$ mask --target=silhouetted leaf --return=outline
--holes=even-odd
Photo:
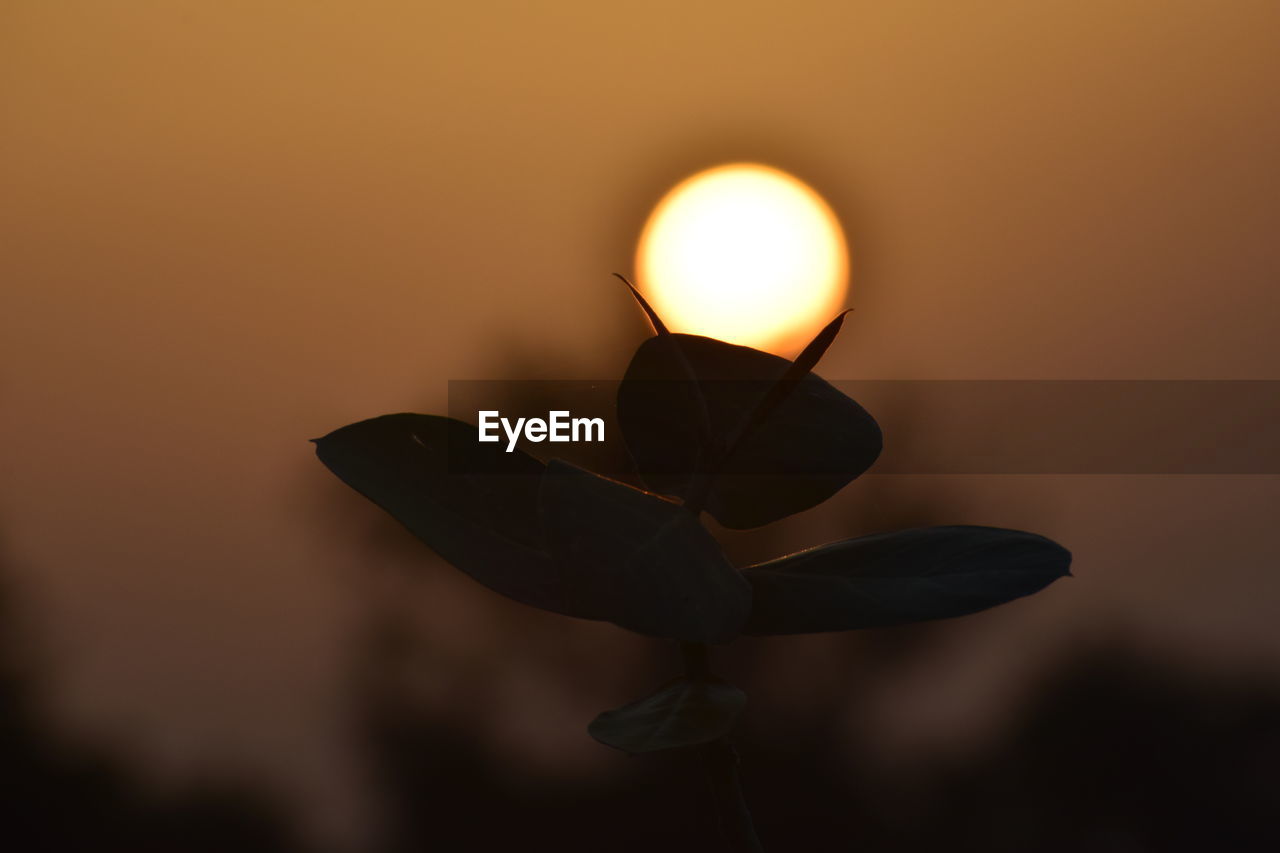
[[[657,313],[631,281],[625,276],[619,273],[612,274],[627,286],[635,300],[647,317],[656,335],[665,335],[669,333],[667,328]]]
[[[730,733],[746,702],[746,695],[738,688],[719,680],[692,680],[681,678],[669,683],[652,695],[599,715],[588,727],[589,733],[600,742],[630,753],[640,753],[691,746],[713,741]]]
[[[500,444],[479,443],[476,427],[447,417],[404,413],[378,417],[343,427],[316,441],[318,457],[342,480],[391,514],[443,558],[489,588],[518,601],[555,612],[578,615],[571,606],[557,566],[544,551],[537,517],[537,496],[545,465],[522,451],[507,453]]]
[[[751,590],[739,572],[728,563],[717,543],[692,514],[673,502],[554,459],[546,469],[540,501],[543,526],[551,553],[562,565],[573,610],[593,618],[604,619],[644,634],[700,642],[724,642],[738,635],[751,607]]]
[[[1026,532],[974,526],[950,526],[907,530],[842,541],[804,551],[743,570],[755,590],[753,608],[745,633],[758,635],[807,633],[878,627],[964,615],[1034,593],[1069,572],[1071,553],[1048,538]]]
[[[805,372],[812,371],[838,335],[846,317],[854,309],[844,309],[825,325],[795,358],[793,363],[795,369],[799,371],[798,375],[791,378],[797,378]]]
[[[798,382],[811,372],[836,338],[846,315],[853,309],[848,309],[841,312],[821,329],[767,392],[762,400],[748,418],[742,429],[744,436],[769,417],[775,407],[794,391]]]
[[[874,420],[860,405],[811,372],[793,380],[794,386],[753,430],[743,432],[753,414],[792,366],[792,362],[760,351],[698,336],[671,334],[647,339],[636,352],[618,393],[618,417],[623,434],[641,477],[650,489],[686,499],[703,487],[696,474],[708,472],[729,442],[742,435],[731,454],[722,460],[706,497],[705,509],[723,525],[733,528],[757,527],[819,504],[867,469],[880,454],[882,433]],[[699,423],[705,417],[712,442],[704,438]]]

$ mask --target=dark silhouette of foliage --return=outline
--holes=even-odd
[[[618,394],[618,420],[643,482],[657,492],[687,499],[706,489],[705,509],[724,526],[741,529],[761,526],[812,507],[826,500],[871,466],[881,451],[881,433],[873,418],[853,400],[810,372],[795,380],[787,374],[793,362],[755,350],[691,335],[668,335],[651,338],[636,352]],[[704,417],[709,438],[703,438],[701,423]]]
[[[693,679],[681,677],[676,679],[649,696],[599,715],[589,727],[590,734],[601,742],[633,754],[695,745],[728,736],[746,703],[746,696],[741,690],[719,679]]]
[[[678,503],[553,459],[543,480],[539,504],[547,542],[572,596],[591,618],[603,618],[645,634],[693,642],[725,642],[737,635],[751,608],[751,587],[729,563],[708,531]]]
[[[866,631],[843,639],[860,666],[839,680],[849,695],[827,714],[810,706],[797,726],[791,709],[778,716],[761,706],[734,737],[746,768],[744,785],[755,804],[759,835],[770,850],[816,853],[936,853],[939,849],[1001,853],[1093,853],[1116,850],[1144,853],[1257,852],[1280,850],[1280,791],[1272,779],[1280,745],[1280,687],[1273,676],[1209,673],[1152,656],[1109,637],[1051,658],[1028,684],[1027,699],[1012,704],[1008,723],[989,740],[962,741],[966,748],[915,756],[907,771],[863,754],[864,737],[849,735],[848,722],[887,679],[905,649],[887,653],[886,644],[932,647],[948,641],[948,629],[926,626]],[[518,771],[473,728],[425,714],[405,686],[360,691],[371,763],[388,819],[388,851],[531,849],[589,853],[597,851],[699,853],[715,849],[716,821],[698,810],[708,792],[681,751],[651,753],[641,761],[619,760],[610,772],[542,780]],[[735,644],[736,676],[752,680],[751,652],[760,642]],[[388,665],[381,653],[361,663],[380,670]]]
[[[302,849],[294,832],[269,800],[230,784],[211,784],[163,794],[151,790],[123,759],[91,747],[74,744],[47,723],[27,662],[14,659],[13,606],[0,584],[0,816],[4,849],[37,853],[207,853],[286,853]]]
[[[891,626],[972,613],[1037,591],[1062,576],[1070,558],[1068,552],[1050,540],[1032,533],[974,526],[941,526],[875,535],[828,544],[750,567],[743,572],[754,589],[754,604],[746,634],[792,634]]]
[[[706,643],[726,643],[740,634],[804,633],[872,627],[964,615],[1033,593],[1069,572],[1070,553],[1048,539],[1024,532],[983,527],[932,527],[834,543],[738,571],[731,566],[699,519],[703,510],[729,528],[753,528],[814,507],[871,467],[882,448],[881,428],[860,405],[811,372],[840,329],[844,313],[827,325],[795,361],[704,337],[671,333],[632,286],[657,334],[639,346],[618,391],[618,422],[647,492],[553,459],[550,463],[479,440],[477,428],[450,418],[409,414],[388,415],[346,426],[316,441],[318,457],[339,477],[389,512],[448,561],[490,588],[523,603],[571,616],[608,621],[640,633],[682,642],[686,677],[594,721],[590,731],[604,743],[634,752],[702,745],[727,837],[740,849],[759,850],[738,787],[735,756],[725,737],[741,705],[739,695],[709,672]]]

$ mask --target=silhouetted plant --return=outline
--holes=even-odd
[[[1037,534],[988,527],[952,526],[914,529],[834,542],[743,569],[732,567],[699,518],[704,511],[730,529],[764,525],[818,505],[868,469],[881,452],[879,425],[860,405],[811,372],[839,332],[844,312],[828,324],[794,361],[705,337],[670,333],[641,295],[627,282],[656,331],[635,353],[618,391],[617,419],[645,491],[555,459],[546,464],[528,454],[481,441],[476,427],[451,418],[416,414],[387,415],[349,425],[316,440],[318,457],[340,478],[395,517],[449,562],[489,588],[520,602],[570,616],[607,621],[639,633],[679,641],[686,671],[646,697],[599,715],[588,728],[595,739],[632,754],[695,746],[703,753],[725,836],[740,850],[760,850],[739,784],[736,756],[727,738],[747,700],[743,691],[711,674],[707,646],[747,635],[796,634],[888,626],[968,614],[1036,592],[1069,572],[1070,553]]]

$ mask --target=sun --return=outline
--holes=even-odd
[[[733,163],[705,170],[679,183],[656,205],[641,235],[636,260],[637,284],[672,330],[708,336],[790,356],[842,307],[847,288],[849,258],[843,233],[834,212],[814,189],[786,172],[758,163]]]

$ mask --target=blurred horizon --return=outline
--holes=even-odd
[[[617,379],[648,330],[613,272],[632,273],[636,241],[654,204],[684,177],[722,162],[764,162],[798,176],[832,205],[850,245],[850,316],[819,371],[832,380],[1280,380],[1279,110],[1280,8],[1273,3],[855,3],[437,4],[60,2],[13,0],[0,15],[0,571],[6,639],[40,711],[30,730],[109,751],[150,791],[232,781],[276,804],[301,835],[330,849],[368,850],[395,810],[377,791],[368,714],[381,630],[417,656],[401,700],[464,745],[444,763],[481,791],[497,776],[547,790],[621,790],[645,774],[587,737],[587,720],[662,680],[673,668],[666,647],[612,627],[551,617],[498,598],[440,562],[322,469],[307,439],[384,411],[445,412],[449,380]],[[735,560],[759,559],[822,541],[922,523],[972,523],[1036,530],[1072,548],[1075,575],[1033,599],[922,629],[743,643],[717,655],[740,670],[752,703],[748,742],[766,751],[758,726],[845,733],[833,756],[871,761],[865,786],[974,761],[1017,763],[1016,720],[1067,736],[1071,725],[1026,709],[1072,683],[1103,707],[1146,671],[1205,744],[1231,740],[1208,707],[1268,709],[1280,672],[1277,476],[877,474],[875,468],[826,505],[758,532],[715,531]],[[871,412],[907,442],[927,438],[933,411],[900,397]],[[1102,645],[1133,651],[1132,671],[1069,662]],[[761,755],[760,767],[819,767],[799,746],[794,757]],[[935,800],[905,793],[885,827],[915,807],[934,816]],[[163,806],[138,806],[139,820],[177,821]],[[1009,442],[1029,441],[1026,420],[1009,419]],[[231,824],[260,827],[236,805]]]

